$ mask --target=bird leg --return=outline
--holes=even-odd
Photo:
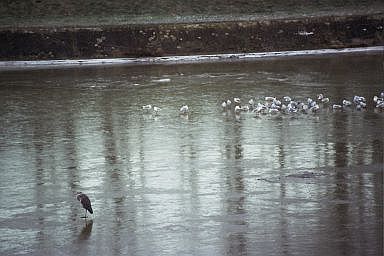
[[[85,209],[85,216],[80,217],[83,218],[87,218],[86,212],[88,211]]]

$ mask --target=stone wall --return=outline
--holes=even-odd
[[[28,28],[4,29],[0,31],[0,60],[19,60],[99,58],[128,57],[159,56],[228,53],[254,52],[332,48],[356,47],[384,45],[384,15],[377,15],[365,16],[320,17],[278,20],[213,22],[195,23],[143,24],[112,26],[100,26],[93,28],[55,27],[47,28]]]

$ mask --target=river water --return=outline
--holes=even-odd
[[[166,65],[124,66],[4,71],[0,74],[0,255],[342,255],[383,255],[383,171],[384,113],[374,108],[372,97],[384,90],[383,60],[381,54],[356,54],[272,59],[243,62]],[[318,93],[323,93],[330,98],[330,104],[340,103],[343,98],[350,99],[355,95],[366,96],[367,110],[357,111],[352,107],[334,112],[329,105],[322,105],[318,113],[275,114],[257,115],[251,112],[236,114],[231,110],[223,112],[220,105],[223,100],[239,96],[245,105],[250,98],[260,103],[267,96],[283,97],[287,95],[303,101],[310,97],[315,98]],[[86,219],[82,218],[84,211],[74,196],[75,191],[82,191],[90,197],[95,214]],[[142,111],[142,105],[153,104],[163,109],[158,114]],[[179,115],[180,106],[189,105],[189,115]]]

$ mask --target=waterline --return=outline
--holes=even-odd
[[[376,46],[372,47],[347,48],[337,49],[321,49],[311,50],[289,51],[268,52],[250,53],[215,54],[207,55],[176,56],[156,57],[128,58],[87,59],[48,60],[26,61],[0,61],[0,70],[29,69],[41,68],[89,66],[110,65],[137,65],[160,64],[193,63],[212,62],[225,61],[248,60],[252,60],[270,58],[278,58],[298,56],[328,55],[333,54],[367,53],[380,52],[384,52],[384,46]]]

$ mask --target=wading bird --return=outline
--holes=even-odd
[[[184,115],[188,114],[189,110],[189,107],[186,105],[185,105],[181,107],[179,111],[180,111],[180,114]]]
[[[85,210],[85,216],[82,218],[87,218],[87,214],[86,216],[87,211],[93,214],[93,209],[92,211],[91,203],[89,197],[81,192],[77,192],[76,195],[77,200],[80,201],[80,202]]]

